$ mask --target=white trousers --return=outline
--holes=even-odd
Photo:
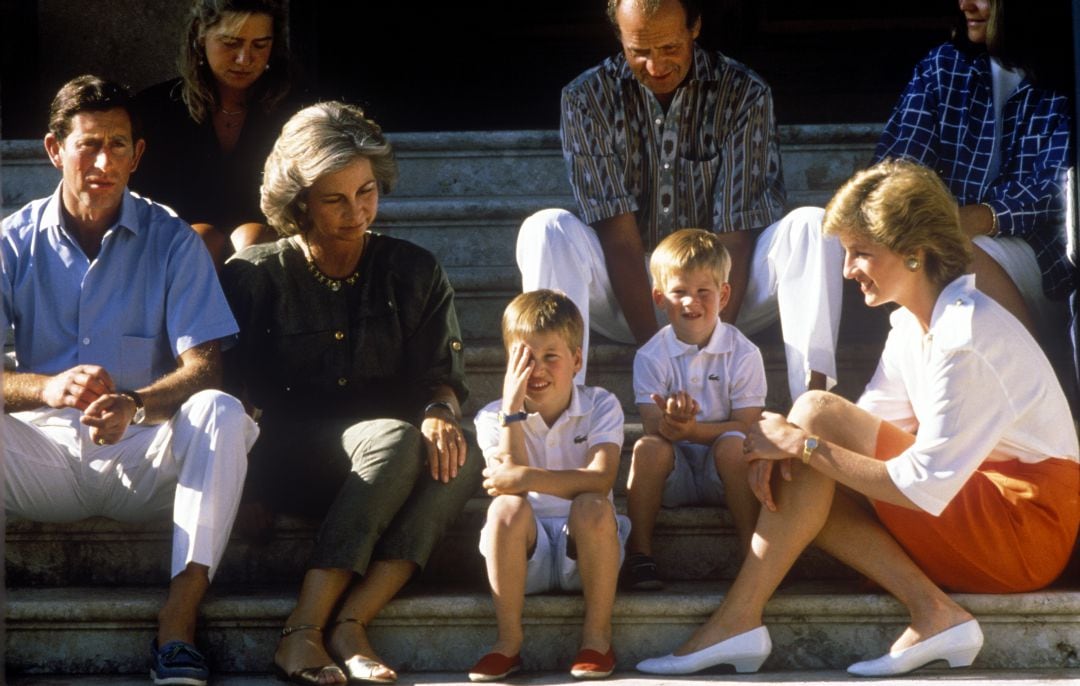
[[[123,521],[146,521],[172,509],[174,526],[171,570],[174,577],[192,562],[208,566],[211,578],[221,560],[240,501],[247,465],[247,454],[259,432],[237,399],[217,390],[203,390],[191,396],[166,424],[129,427],[118,444],[98,446],[89,438],[89,428],[78,422],[82,412],[73,408],[36,410],[2,415],[0,430],[5,474],[6,513],[35,521],[54,522],[75,521],[96,515]]]
[[[787,362],[789,389],[793,400],[806,390],[811,369],[826,375],[829,388],[836,383],[836,345],[841,311],[843,252],[837,238],[821,236],[822,208],[798,208],[765,229],[758,237],[749,270],[749,281],[736,324],[745,334],[757,333],[780,318]],[[626,343],[635,342],[611,286],[600,242],[593,229],[565,210],[543,210],[527,218],[519,231],[516,252],[524,292],[544,288],[563,290],[580,309],[585,322],[584,355],[587,359],[590,328],[611,339]],[[584,383],[586,367],[584,363],[576,383]]]

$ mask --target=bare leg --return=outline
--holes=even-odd
[[[675,654],[693,652],[759,626],[765,604],[805,546],[812,542],[873,579],[907,606],[912,614],[912,624],[895,644],[899,649],[971,618],[927,578],[876,519],[843,490],[836,496],[835,481],[800,463],[793,463],[793,481],[774,479],[773,486],[778,512],[761,509],[753,539],[752,550],[721,606]],[[872,454],[881,420],[836,395],[812,391],[799,398],[788,419],[827,440],[863,454]]]
[[[627,514],[631,522],[631,531],[627,546],[628,552],[652,555],[652,540],[656,519],[661,506],[665,481],[674,468],[674,450],[671,443],[659,436],[647,435],[638,440],[634,447],[631,467],[628,481]]]
[[[578,569],[582,582],[585,605],[581,649],[591,649],[605,654],[610,649],[612,636],[611,621],[616,592],[619,562],[619,541],[614,509],[604,494],[586,493],[576,497],[572,503],[569,518],[569,531],[577,544]]]
[[[235,228],[231,233],[229,237],[232,249],[236,252],[240,252],[245,248],[253,244],[272,242],[278,238],[278,234],[273,229],[266,225],[258,223],[245,223]]]
[[[166,601],[159,612],[157,640],[160,647],[171,641],[178,640],[193,644],[199,606],[209,586],[208,566],[192,562],[171,580]]]
[[[523,640],[522,618],[529,551],[535,548],[537,538],[536,523],[531,506],[524,497],[513,495],[500,495],[494,499],[488,509],[487,522],[490,549],[485,552],[486,565],[496,614],[498,636],[490,651],[513,657],[520,653]]]
[[[977,245],[972,245],[974,256],[972,264],[972,271],[975,275],[977,287],[1001,305],[1020,321],[1034,336],[1038,337],[1037,329],[1026,303],[1015,284],[1002,267]]]
[[[353,579],[353,574],[350,570],[338,569],[311,569],[305,574],[297,604],[286,621],[286,627],[326,627],[333,610]],[[325,649],[323,633],[312,629],[301,629],[281,638],[275,651],[274,662],[288,674],[311,668],[319,668],[335,664]],[[319,684],[338,684],[346,682],[344,676],[336,667],[332,669],[320,669]]]
[[[379,678],[396,678],[396,673],[384,665],[370,644],[365,629],[386,605],[408,581],[418,567],[414,562],[406,560],[380,560],[371,563],[365,576],[350,591],[337,616],[337,621],[350,620],[335,625],[329,637],[328,645],[330,652],[349,667],[348,663],[357,659],[361,661],[373,660],[381,664],[375,668],[371,676]]]
[[[712,454],[715,466],[725,487],[725,500],[732,517],[740,542],[742,557],[746,556],[750,548],[751,539],[758,516],[759,503],[746,486],[748,477],[748,464],[743,453],[743,440],[735,436],[717,440],[712,449]]]

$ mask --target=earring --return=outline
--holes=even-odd
[[[918,258],[914,256],[910,256],[906,261],[906,265],[909,270],[914,272],[918,270],[920,266],[920,262]]]
[[[269,71],[270,69],[271,68],[269,63],[267,63],[264,68],[264,71]]]

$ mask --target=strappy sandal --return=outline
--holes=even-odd
[[[274,661],[273,665],[276,676],[280,680],[305,686],[326,686],[319,680],[326,672],[332,670],[343,679],[349,679],[337,664],[331,663],[326,665],[302,668],[289,673]],[[281,638],[285,638],[298,631],[323,631],[323,627],[310,624],[302,624],[293,626],[285,626],[280,633]],[[339,684],[347,682],[338,681]]]
[[[344,671],[350,683],[365,684],[391,684],[397,681],[396,672],[377,660],[354,656],[343,661]],[[366,630],[366,626],[363,621],[353,618],[346,618],[335,621],[331,626],[335,628],[343,624],[353,623],[358,624]],[[384,670],[390,672],[394,676],[376,676],[376,673]]]

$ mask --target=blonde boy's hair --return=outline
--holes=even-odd
[[[676,274],[705,269],[712,273],[718,286],[727,282],[731,266],[731,257],[717,235],[709,231],[698,229],[683,229],[674,232],[663,239],[652,254],[650,261],[650,269],[654,288],[663,291],[669,278]]]
[[[502,333],[505,348],[508,352],[513,343],[527,336],[539,333],[555,333],[561,336],[573,353],[582,348],[584,329],[583,319],[577,307],[564,293],[547,289],[541,289],[520,294],[512,300],[505,310],[502,319]]]
[[[911,161],[900,159],[888,159],[857,173],[841,187],[827,205],[822,231],[825,235],[848,236],[867,239],[907,258],[922,249],[924,269],[933,283],[943,286],[965,273],[972,259],[970,243],[960,228],[957,203],[953,195],[933,170]]]

